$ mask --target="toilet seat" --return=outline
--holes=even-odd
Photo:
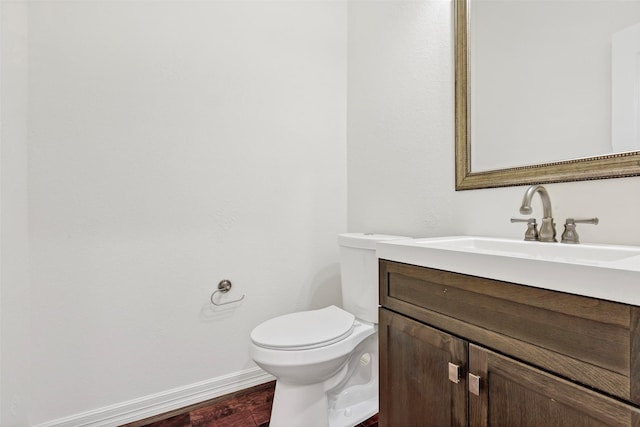
[[[251,339],[254,344],[263,348],[277,350],[287,350],[291,351],[306,350],[324,347],[342,340],[349,336],[354,330],[355,316],[333,305],[322,309],[293,313],[277,317],[264,322],[255,328],[251,334]]]

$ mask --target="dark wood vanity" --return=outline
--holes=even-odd
[[[380,260],[380,404],[379,421],[381,426],[397,427],[458,426],[640,426],[640,307],[636,306],[383,260]]]

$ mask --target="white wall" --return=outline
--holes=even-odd
[[[346,231],[346,4],[342,2],[200,2],[58,1],[29,3],[29,204],[31,296],[31,338],[33,342],[31,424],[41,423],[241,371],[254,366],[248,355],[248,332],[261,321],[283,313],[340,302],[337,234]],[[213,311],[208,299],[221,278],[235,283],[229,299],[247,294],[243,303],[222,311]]]
[[[510,224],[509,217],[519,216],[518,210],[526,186],[454,192],[454,103],[452,2],[444,1],[356,1],[349,4],[349,77],[348,166],[349,182],[348,213],[350,230],[362,230],[419,236],[467,234],[521,238],[524,232],[523,224]],[[640,177],[547,185],[560,231],[565,218],[598,216],[601,221],[598,226],[583,225],[578,228],[583,242],[640,244]],[[541,216],[540,202],[534,202],[534,215]]]
[[[28,262],[27,184],[27,53],[27,16],[26,1],[1,1],[0,6],[0,48],[1,56],[0,81],[0,274],[0,426],[27,426],[29,404],[30,382],[29,359],[31,352],[29,335],[30,301]]]
[[[429,233],[452,234],[459,226],[453,206],[453,68],[451,5],[450,1],[355,1],[349,3],[348,162],[348,210],[350,230],[376,231],[417,237]]]
[[[521,237],[523,227],[508,222],[516,213],[525,187],[454,192],[452,10],[450,1],[350,1],[342,2],[29,2],[29,73],[26,81],[26,12],[13,8],[16,33],[7,32],[7,2],[2,2],[2,256],[0,265],[2,316],[2,426],[34,425],[242,371],[252,366],[247,353],[247,336],[254,324],[278,314],[340,301],[335,235],[345,229],[422,236],[469,234]],[[640,244],[639,201],[640,178],[548,185],[558,222],[568,216],[599,215],[601,225],[580,227],[583,241]],[[223,311],[212,311],[207,299],[221,278],[234,280],[233,297],[247,294],[242,304]],[[7,52],[7,34],[13,34],[19,48]],[[22,59],[8,68],[7,58]]]

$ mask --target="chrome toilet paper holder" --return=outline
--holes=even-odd
[[[221,293],[225,294],[231,290],[232,286],[231,281],[225,279],[220,281],[218,285],[216,290],[211,294],[210,299],[211,303],[216,306],[222,306],[239,302],[245,298],[244,294],[238,299],[221,303],[214,302],[214,297],[217,293]]]

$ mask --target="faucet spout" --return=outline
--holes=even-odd
[[[520,213],[523,214],[528,215],[532,213],[531,205],[534,194],[539,194],[541,198],[543,206],[543,215],[542,222],[539,234],[540,241],[545,242],[556,242],[556,234],[555,223],[553,222],[551,201],[547,190],[541,185],[532,185],[525,192],[520,209]]]

